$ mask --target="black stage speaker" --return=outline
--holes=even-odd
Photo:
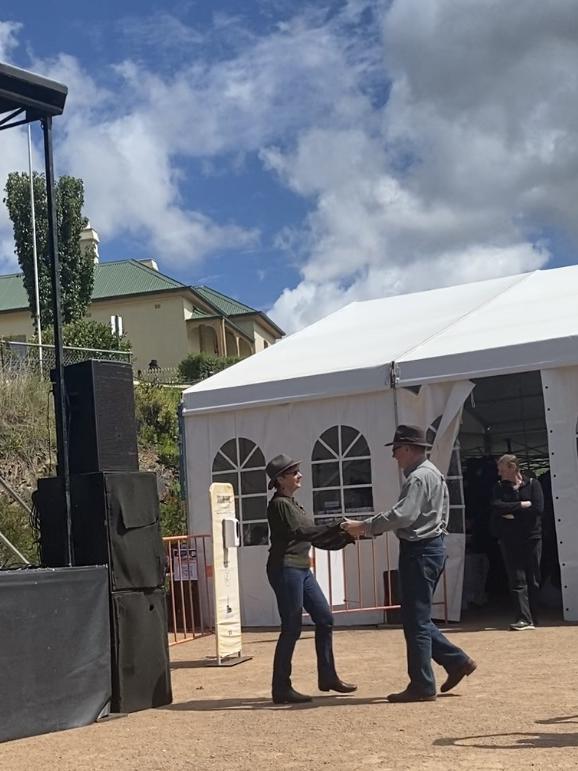
[[[127,363],[99,360],[90,360],[64,367],[64,377],[67,400],[67,417],[69,432],[69,465],[71,474],[80,474],[101,471],[138,471],[137,433],[135,416],[133,374],[131,365]]]
[[[74,565],[109,564],[111,591],[160,587],[163,583],[165,574],[165,557],[160,528],[158,494],[155,474],[151,472],[108,472],[71,476],[71,509]],[[43,566],[58,567],[66,564],[66,526],[64,510],[62,481],[60,476],[38,479],[38,488],[34,497],[39,519],[41,556]]]
[[[160,589],[125,592],[113,592],[111,617],[112,633],[112,698],[111,707],[113,712],[131,712],[171,704],[172,698],[169,659],[165,590]]]
[[[2,674],[2,696],[0,700],[0,742],[90,724],[103,714],[107,714],[111,696],[111,655],[109,617],[109,592],[107,570],[103,567],[82,567],[78,568],[0,570],[0,616],[3,620],[0,638],[0,670]],[[8,765],[0,762],[4,768],[17,766],[7,761]]]

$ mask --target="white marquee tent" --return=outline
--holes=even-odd
[[[305,477],[299,500],[320,516],[334,514],[365,515],[387,508],[395,500],[399,487],[398,472],[384,443],[391,439],[396,422],[410,422],[435,427],[433,459],[447,473],[459,429],[465,400],[475,395],[475,379],[518,373],[540,372],[543,393],[563,589],[564,614],[567,619],[578,620],[578,460],[576,438],[578,409],[578,267],[570,266],[412,294],[354,303],[184,392],[188,500],[191,532],[209,532],[208,487],[212,480],[235,483],[244,541],[239,556],[243,618],[246,625],[264,625],[277,623],[273,595],[266,582],[264,461],[282,451],[303,460]],[[448,586],[450,618],[459,619],[463,570],[464,534],[458,530],[449,536]],[[374,612],[356,616],[352,623],[377,620]]]

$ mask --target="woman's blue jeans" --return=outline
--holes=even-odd
[[[284,694],[291,686],[292,657],[296,643],[301,634],[303,609],[308,612],[315,625],[315,644],[317,659],[318,678],[320,682],[333,682],[337,677],[335,668],[332,645],[333,615],[326,599],[311,570],[284,566],[273,567],[267,566],[268,580],[275,593],[281,622],[281,631],[277,644],[274,657],[272,688],[273,694]]]
[[[410,681],[409,689],[424,695],[434,695],[436,691],[435,679],[431,663],[432,659],[450,672],[461,666],[468,661],[468,656],[459,648],[449,641],[432,621],[432,598],[445,564],[446,558],[443,535],[433,538],[409,542],[400,539],[399,572],[401,595],[401,614],[407,652],[408,673]]]

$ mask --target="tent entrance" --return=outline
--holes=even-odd
[[[545,493],[545,509],[543,519],[542,588],[541,595],[545,617],[561,615],[560,575],[550,481],[548,436],[540,372],[526,372],[473,380],[475,387],[465,404],[459,439],[464,485],[466,516],[466,553],[464,579],[463,609],[466,618],[503,614],[509,619],[510,609],[506,575],[498,541],[494,536],[491,522],[490,499],[492,488],[497,480],[496,459],[506,452],[517,456],[525,473],[538,478]]]
[[[474,379],[475,388],[465,404],[460,438],[462,463],[473,457],[492,455],[496,458],[505,453],[513,453],[519,458],[524,468],[538,475],[549,468],[549,455],[544,403],[540,373],[536,371]]]

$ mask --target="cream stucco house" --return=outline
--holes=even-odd
[[[160,272],[154,260],[95,261],[94,291],[86,316],[109,325],[113,316],[121,316],[123,331],[131,342],[135,370],[146,370],[152,361],[162,368],[176,367],[189,353],[204,352],[245,357],[264,349],[283,336],[283,332],[266,314],[206,286],[188,286]],[[24,341],[33,337],[34,329],[21,274],[0,276],[0,339]],[[98,246],[98,237],[90,225],[82,234],[82,241]]]

